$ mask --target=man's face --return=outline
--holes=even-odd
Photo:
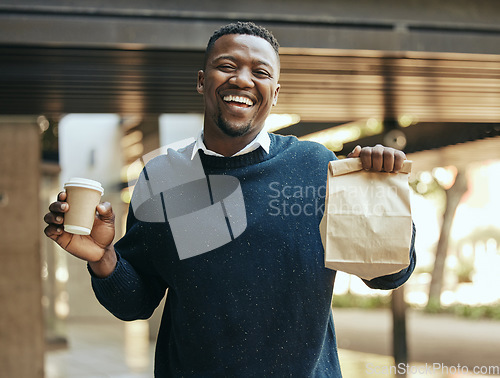
[[[220,37],[215,43],[207,59],[205,71],[199,71],[197,90],[204,95],[205,109],[205,130],[216,129],[231,137],[237,137],[251,134],[255,135],[263,128],[264,123],[272,108],[276,103],[280,87],[278,83],[279,71],[279,60],[272,46],[264,38],[248,35],[231,34]]]

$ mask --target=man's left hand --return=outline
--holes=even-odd
[[[387,147],[378,144],[373,147],[366,147],[356,146],[351,153],[346,156],[350,158],[360,157],[364,169],[373,171],[398,172],[402,168],[404,160],[406,159],[406,155],[402,151]]]

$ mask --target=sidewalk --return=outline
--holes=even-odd
[[[423,313],[419,311],[408,310],[407,317],[407,336],[410,365],[428,367],[427,371],[419,369],[429,375],[429,366],[445,372],[448,366],[448,372],[463,372],[467,370],[471,373],[476,366],[484,372],[489,369],[490,375],[500,376],[500,321],[482,320],[472,320],[443,314],[435,315]],[[339,349],[379,355],[378,356],[392,356],[392,313],[388,310],[334,309],[334,318]],[[367,362],[363,362],[365,369],[373,373],[373,369],[366,369]],[[380,359],[380,365],[375,366],[382,366],[385,362]],[[465,376],[448,374],[443,376]],[[350,377],[344,368],[345,376]],[[389,362],[393,364],[391,357]]]
[[[81,320],[68,322],[67,330],[68,342],[68,348],[46,352],[45,363],[45,378],[153,378],[154,344],[149,343],[147,328],[143,327],[148,323],[142,321],[134,322],[123,322],[117,319],[111,318],[95,320]]]
[[[102,321],[73,321],[68,324],[68,348],[46,353],[46,378],[142,378],[153,377],[154,344],[149,343],[146,322],[123,322],[113,319]],[[409,310],[407,322],[410,363],[408,369],[408,377],[461,378],[481,376],[472,374],[474,366],[500,368],[500,322],[482,320],[478,321],[463,319],[446,315],[431,315]],[[395,369],[391,353],[391,338],[392,320],[390,310],[334,309],[339,355],[344,378],[393,377],[389,368]],[[456,368],[466,366],[469,374],[452,374],[454,370],[458,373],[466,372]],[[488,377],[500,377],[499,373]]]

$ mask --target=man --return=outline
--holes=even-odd
[[[278,98],[280,66],[277,41],[268,31],[251,23],[238,23],[225,26],[214,33],[207,46],[204,70],[199,71],[197,89],[204,97],[205,109],[203,133],[195,143],[169,155],[187,164],[199,158],[207,177],[229,175],[238,179],[243,194],[246,216],[245,231],[226,244],[189,258],[180,258],[172,220],[151,222],[138,215],[141,210],[132,206],[129,212],[126,235],[113,247],[113,213],[109,203],[100,204],[91,236],[74,236],[63,231],[64,213],[69,209],[62,192],[44,219],[49,225],[44,233],[69,252],[87,261],[95,293],[100,302],[117,317],[126,320],[148,318],[169,289],[157,341],[154,373],[159,377],[244,377],[255,376],[340,377],[331,304],[335,271],[324,268],[324,254],[319,232],[322,211],[308,211],[322,199],[319,188],[326,186],[328,162],[336,158],[332,152],[318,144],[262,132],[264,122]],[[399,151],[381,146],[362,148],[358,146],[349,156],[361,158],[365,169],[393,172],[401,169],[405,154]],[[392,289],[406,282],[415,266],[413,239],[409,252],[411,259],[409,267],[395,274],[366,282],[371,288]],[[148,164],[136,188],[164,172],[171,157],[161,156]],[[166,205],[165,194],[159,193],[144,202],[151,204],[143,213],[148,214]],[[196,239],[197,229],[185,230]],[[312,191],[299,191],[300,188],[317,188]],[[213,220],[207,217],[203,221],[209,223]]]

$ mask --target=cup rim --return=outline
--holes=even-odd
[[[85,178],[75,177],[73,177],[64,184],[64,188],[71,187],[81,187],[90,189],[98,191],[101,193],[101,197],[104,193],[104,190],[100,182],[93,180]]]

